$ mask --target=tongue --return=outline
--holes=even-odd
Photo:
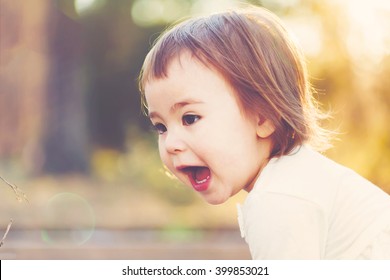
[[[206,179],[210,176],[210,172],[209,168],[205,167],[200,167],[196,169],[195,173],[195,177],[196,181],[200,182],[201,181],[205,180]]]

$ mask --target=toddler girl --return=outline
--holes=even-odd
[[[390,259],[390,196],[352,171],[333,162],[319,153],[328,147],[326,131],[319,127],[318,122],[322,117],[313,99],[305,68],[303,57],[276,16],[264,9],[252,7],[248,9],[219,13],[182,22],[163,34],[146,57],[140,76],[140,88],[144,105],[153,125],[159,134],[159,150],[162,161],[176,177],[199,193],[210,204],[220,204],[243,189],[249,193],[243,206],[239,208],[239,224],[254,259]]]

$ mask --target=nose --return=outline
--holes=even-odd
[[[170,130],[172,131],[167,132],[164,143],[166,151],[170,154],[176,154],[181,152],[185,150],[186,146],[184,139],[181,136],[179,132]]]

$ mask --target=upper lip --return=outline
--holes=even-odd
[[[197,165],[181,165],[175,168],[178,169],[176,170],[183,172],[189,171],[190,167],[191,168],[197,167]]]
[[[191,174],[195,171],[194,168],[203,167],[207,167],[203,165],[181,165],[176,167],[177,170],[184,173],[188,175],[190,172]]]
[[[187,167],[191,167],[193,165],[179,165],[181,166],[176,166],[177,171],[178,170],[181,170],[187,168]]]

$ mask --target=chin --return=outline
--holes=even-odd
[[[209,204],[214,205],[218,205],[223,203],[227,201],[230,197],[225,197],[220,195],[220,196],[214,194],[213,196],[212,194],[208,195],[205,194],[201,197]]]

